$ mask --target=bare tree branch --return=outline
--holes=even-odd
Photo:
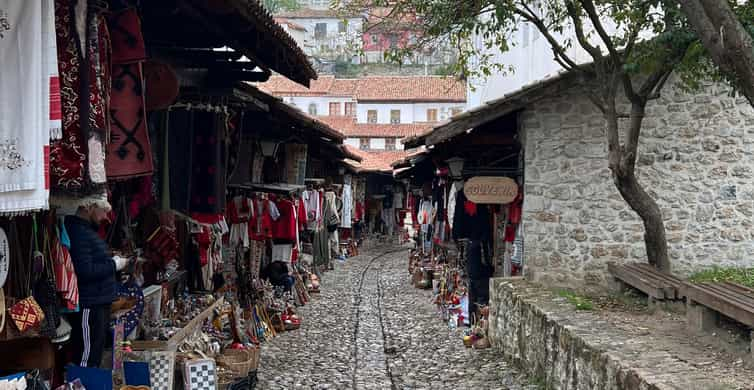
[[[619,58],[618,52],[614,45],[612,40],[605,30],[595,8],[595,6],[592,0],[579,0],[587,14],[589,18],[601,39],[605,45],[612,58]]]
[[[583,25],[580,14],[571,0],[567,0],[565,3],[569,15],[573,22],[577,38],[581,46],[591,55],[595,62],[599,62],[604,58],[600,49],[590,44],[584,32]]]

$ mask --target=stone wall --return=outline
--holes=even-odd
[[[699,93],[686,93],[675,84],[669,84],[663,92],[663,97],[649,104],[640,142],[637,167],[640,181],[662,209],[674,273],[682,275],[713,265],[754,265],[754,179],[754,111],[744,99],[730,96],[728,87],[709,83]],[[521,130],[525,144],[525,193],[524,214],[526,274],[533,279],[550,284],[596,289],[605,286],[607,262],[646,261],[642,223],[615,189],[607,163],[607,147],[602,115],[583,94],[573,91],[563,96],[544,99],[527,108],[522,114]]]
[[[577,311],[562,298],[557,298],[549,291],[522,280],[496,278],[491,280],[489,334],[493,347],[499,351],[510,361],[527,372],[535,382],[548,389],[559,390],[602,390],[727,389],[740,387],[718,383],[719,378],[730,374],[712,375],[695,361],[688,361],[689,357],[672,346],[663,346],[663,337],[641,336],[614,327],[612,323],[593,312]],[[692,355],[704,359],[702,349],[692,351]],[[735,384],[743,381],[731,380]]]

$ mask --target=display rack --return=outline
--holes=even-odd
[[[221,297],[215,302],[197,316],[192,319],[187,325],[177,332],[168,340],[135,340],[131,342],[132,349],[138,351],[150,350],[173,351],[189,336],[201,327],[204,320],[210,317],[214,311],[224,303],[224,298]]]

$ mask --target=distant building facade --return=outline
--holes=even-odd
[[[322,76],[307,89],[280,76],[274,76],[268,81],[258,85],[261,89],[281,98],[286,102],[329,124],[346,135],[346,144],[362,150],[403,150],[402,139],[425,132],[435,124],[463,111],[466,103],[465,84],[454,79],[436,76],[373,76],[356,79],[338,79],[333,76]]]

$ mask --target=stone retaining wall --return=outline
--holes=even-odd
[[[518,278],[494,278],[490,285],[490,317],[489,332],[493,347],[502,352],[508,360],[527,371],[534,381],[552,390],[610,390],[614,389],[639,390],[682,389],[689,390],[702,389],[706,390],[730,388],[711,380],[708,372],[704,372],[678,357],[670,350],[663,350],[657,341],[650,338],[638,338],[616,330],[594,313],[577,311],[563,299],[555,296],[549,291]]]

